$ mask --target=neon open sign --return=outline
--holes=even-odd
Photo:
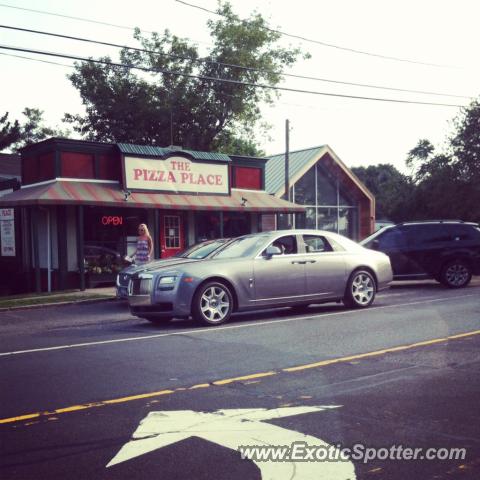
[[[111,226],[118,226],[123,225],[123,217],[121,216],[103,216],[101,220],[102,224],[106,226],[110,225]]]

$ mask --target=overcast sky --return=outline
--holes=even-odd
[[[293,35],[375,55],[362,54],[283,36],[281,43],[300,47],[312,55],[311,59],[297,63],[287,73],[346,82],[455,95],[451,96],[429,95],[336,84],[327,82],[287,78],[281,86],[334,94],[459,105],[467,105],[480,94],[480,80],[478,24],[480,2],[473,0],[404,0],[400,2],[385,0],[297,0],[291,3],[280,0],[231,0],[235,12],[245,18],[255,9],[267,18],[271,27]],[[264,120],[272,125],[270,139],[261,139],[263,149],[269,154],[279,153],[285,148],[285,119],[291,123],[290,146],[293,151],[328,143],[349,167],[390,162],[403,171],[406,154],[422,138],[427,138],[440,148],[452,128],[452,120],[461,110],[457,107],[393,103],[290,92],[284,92],[274,106],[264,108]],[[205,22],[215,16],[172,0],[121,2],[110,0],[85,0],[81,2],[66,0],[7,0],[0,4],[0,24],[85,37],[127,45],[135,45],[130,27],[139,27],[144,31],[162,31],[167,28],[176,35],[189,38],[205,53],[211,41]],[[22,119],[21,112],[26,106],[43,109],[48,125],[59,127],[64,113],[82,112],[81,99],[66,77],[71,68],[12,57],[18,55],[71,65],[69,60],[55,59],[0,49],[0,92],[1,97],[0,112],[9,111],[12,118]],[[0,29],[0,44],[94,57],[108,55],[117,60],[117,51],[111,48]],[[122,28],[31,12],[19,8],[32,9],[118,25]],[[185,0],[190,3],[214,10],[216,0]]]

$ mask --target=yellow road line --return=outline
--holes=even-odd
[[[236,382],[246,381],[276,375],[283,372],[290,373],[308,369],[317,368],[333,364],[351,361],[383,355],[389,353],[407,350],[419,347],[432,345],[469,337],[480,335],[480,330],[470,332],[404,345],[397,346],[375,351],[332,359],[323,360],[318,362],[286,368],[276,371],[261,372],[253,374],[214,381],[215,382],[194,385],[190,387],[179,387],[175,389],[168,389],[152,392],[102,401],[71,406],[50,411],[37,412],[8,418],[0,419],[0,424],[13,423],[55,415],[72,412],[115,404],[119,404],[141,399],[149,398],[172,394],[180,391],[201,389],[213,386],[221,386]]]
[[[212,382],[212,384],[220,386],[235,382],[250,380],[264,377],[269,376],[275,375],[279,372],[272,371],[267,372],[259,373],[249,375],[231,378],[227,379],[219,380]]]

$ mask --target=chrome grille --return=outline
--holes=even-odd
[[[139,290],[139,294],[142,295],[150,294],[151,290],[151,287],[152,279],[148,278],[142,278],[140,281]]]

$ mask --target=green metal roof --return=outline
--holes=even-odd
[[[144,145],[138,145],[121,143],[117,143],[117,146],[123,155],[140,155],[144,156],[165,158],[167,156],[177,153],[191,156],[193,159],[203,161],[228,162],[232,161],[228,155],[222,153],[194,151],[177,148],[168,148]]]
[[[266,164],[265,179],[265,188],[268,193],[277,193],[285,184],[285,153],[282,154],[271,156]],[[305,165],[312,161],[312,159],[317,158],[324,146],[319,146],[307,149],[291,152],[289,154],[289,174],[290,178],[294,177]]]

